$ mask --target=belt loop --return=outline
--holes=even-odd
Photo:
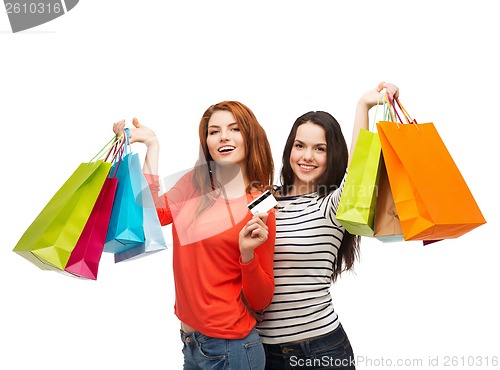
[[[282,347],[281,348],[281,352],[286,355],[290,354],[289,353],[294,351],[294,349],[290,347],[286,346]]]
[[[310,354],[311,353],[310,344],[310,340],[306,340],[302,342],[301,341],[300,345],[303,352],[306,356]]]

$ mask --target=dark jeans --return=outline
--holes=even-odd
[[[345,332],[340,324],[338,328],[328,334],[298,342],[278,344],[264,344],[264,348],[266,353],[266,370],[313,369],[334,369],[355,370],[354,356],[352,348]]]

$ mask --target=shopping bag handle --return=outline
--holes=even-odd
[[[387,97],[388,96],[384,94],[384,101],[385,99],[384,108],[384,116],[386,121],[394,122],[398,123],[398,122],[394,113],[394,110]]]
[[[388,102],[389,102],[391,110],[390,111],[394,122],[398,122],[398,120],[396,120],[394,115],[396,115],[399,120],[400,124],[401,123],[403,122],[398,112],[394,103],[394,98],[391,98],[391,97],[387,91],[386,92],[386,97]],[[406,115],[405,118],[406,120]]]
[[[373,127],[374,127],[377,120],[378,113],[378,109],[379,105],[384,105],[383,120],[390,122],[393,122],[399,125],[403,123],[401,117],[398,112],[394,103],[394,99],[392,99],[387,91],[385,93],[381,91],[377,104],[374,117],[371,126],[370,131],[373,131]],[[381,104],[382,99],[383,103]]]
[[[108,153],[108,154],[105,160],[107,161],[112,152],[111,160],[110,158],[111,163],[115,162],[118,156],[122,157],[123,155],[123,148],[125,144],[125,139],[123,135],[121,135],[117,140],[114,145]]]
[[[110,151],[112,151],[115,146],[118,139],[115,135],[112,139],[107,142],[89,162],[92,162],[96,160],[102,159],[107,160],[107,159],[109,155]]]
[[[406,122],[409,124],[417,124],[417,122],[414,118],[413,120],[410,115],[401,103],[399,97],[395,97],[394,99],[396,102],[396,103],[400,109],[405,118]]]
[[[130,129],[128,128],[124,128],[124,136],[125,140],[124,151],[124,155],[126,155],[130,153],[131,152],[130,141]]]
[[[377,121],[378,114],[378,110],[380,105],[383,105],[384,109],[383,108],[382,120],[393,122],[397,122],[395,115],[391,106],[388,101],[387,95],[382,92],[379,97],[376,107],[374,116],[371,124],[369,130],[370,131],[374,132],[374,128]]]
[[[130,133],[128,128],[124,128],[124,133],[120,137],[120,145],[116,147],[115,151],[112,158],[112,164],[114,161],[115,165],[113,173],[110,177],[116,177],[117,172],[120,165],[123,159],[127,154],[131,153],[130,144]]]

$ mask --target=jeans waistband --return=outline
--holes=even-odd
[[[340,323],[337,328],[326,334],[303,340],[304,341],[275,344],[263,344],[267,354],[284,355],[296,355],[317,350],[321,352],[321,348],[325,346],[325,344],[329,346],[347,340],[347,337]]]

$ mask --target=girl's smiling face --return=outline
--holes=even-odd
[[[327,164],[327,147],[325,131],[321,126],[308,121],[298,127],[290,155],[290,165],[294,175],[294,184],[292,193],[296,195],[310,193],[314,191],[317,184],[317,181],[320,177],[325,172]]]
[[[240,131],[237,123],[232,113],[224,110],[218,110],[213,113],[208,121],[207,146],[212,159],[219,165],[224,166],[224,163],[231,164],[237,164],[242,165],[246,163],[246,152],[244,139]]]

